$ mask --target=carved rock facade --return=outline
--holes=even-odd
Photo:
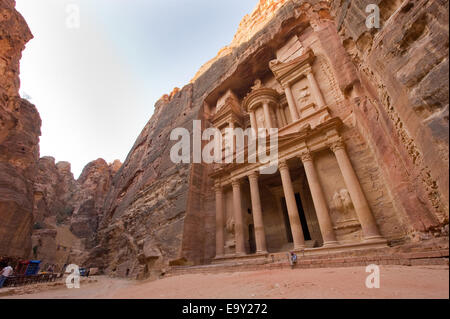
[[[351,42],[364,33],[365,17],[357,17],[365,8],[365,1],[293,1],[262,1],[252,15],[244,19],[234,41],[203,67],[189,85],[158,101],[155,114],[144,129],[114,181],[114,185],[108,195],[100,233],[100,244],[90,253],[93,264],[102,262],[107,272],[122,276],[148,277],[153,271],[164,271],[168,264],[179,265],[208,263],[217,257],[268,251],[273,252],[295,248],[295,241],[306,248],[370,242],[382,245],[448,235],[448,199],[445,190],[448,184],[447,155],[448,142],[444,79],[436,82],[415,76],[422,83],[407,90],[397,90],[402,84],[399,74],[406,80],[420,71],[409,66],[394,74],[392,67],[374,68],[381,64],[401,64],[395,57],[385,56],[399,43],[401,53],[418,46],[405,43],[417,40],[425,48],[407,54],[403,61],[426,59],[426,46],[441,45],[435,39],[443,39],[439,23],[445,19],[441,2],[402,1],[403,11],[380,2],[383,15],[398,14],[384,22],[379,34],[391,38],[383,46],[373,44],[372,51]],[[202,127],[279,128],[286,137],[279,140],[287,152],[298,152],[298,156],[286,157],[275,178],[251,178],[252,172],[237,184],[236,178],[245,177],[243,167],[200,164],[174,164],[169,161],[170,148],[175,142],[169,140],[171,129],[182,126],[192,132],[192,120],[202,120]],[[416,103],[430,103],[431,96],[438,100],[432,128],[426,129],[428,122],[413,122],[409,128],[390,115]],[[405,134],[409,129],[422,139],[421,131],[437,132],[426,147],[438,147],[443,159],[426,161],[427,149],[419,150],[420,143],[408,144],[414,137]],[[423,13],[430,26],[422,30],[413,26],[402,15],[413,9]],[[430,76],[438,77],[446,63],[445,47],[431,66]],[[393,28],[418,30],[418,34],[407,32],[404,42],[392,32]],[[353,27],[351,23],[357,23],[358,37],[345,31]],[[304,210],[300,220],[294,216],[295,206]],[[285,194],[290,188],[294,194],[289,204]],[[398,92],[410,92],[410,98],[397,96]],[[386,99],[401,103],[386,105]],[[409,122],[408,112],[402,121]],[[404,129],[395,133],[395,126]],[[291,183],[283,184],[290,177]]]

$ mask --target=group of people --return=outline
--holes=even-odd
[[[13,272],[14,272],[12,267],[8,265],[7,266],[3,268],[0,272],[0,288],[2,288],[4,284],[8,277],[12,276]]]

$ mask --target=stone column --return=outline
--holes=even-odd
[[[311,86],[312,93],[319,108],[321,108],[326,105],[326,104],[319,86],[318,85],[314,75],[312,71],[312,69],[311,68],[307,74],[307,78],[309,82],[310,88]]]
[[[336,245],[338,243],[336,237],[333,227],[329,212],[328,207],[319,179],[317,172],[315,168],[312,156],[309,152],[306,152],[301,155],[301,159],[303,163],[308,183],[311,193],[322,236],[324,243],[323,245],[326,246]]]
[[[294,245],[294,249],[301,249],[305,247],[304,236],[299,215],[292,183],[289,171],[289,167],[285,161],[281,161],[279,165],[280,173],[282,181],[283,189],[286,201],[291,228],[293,237]]]
[[[285,126],[286,125],[283,120],[281,113],[280,107],[277,106],[276,109],[276,114],[278,122],[278,127],[281,128]]]
[[[280,105],[280,111],[282,119],[282,120],[284,123],[284,125],[288,125],[289,124],[284,110]]]
[[[266,120],[266,124],[268,125],[267,129],[274,128],[272,121],[271,115],[270,114],[270,110],[269,103],[266,101],[264,101],[263,104],[264,115]]]
[[[377,239],[381,239],[382,237],[379,232],[375,219],[370,209],[367,201],[355,172],[353,168],[345,148],[344,142],[341,140],[332,143],[330,146],[335,155],[349,193],[362,228],[363,236],[365,240]]]
[[[219,185],[215,185],[216,201],[216,257],[220,257],[224,256],[224,241],[225,243],[224,234],[224,214],[225,212],[224,207],[223,188]]]
[[[244,226],[242,206],[241,199],[241,180],[235,180],[232,182],[233,194],[233,206],[234,210],[235,230],[235,243],[236,255],[246,255],[245,245]]]
[[[250,114],[250,119],[252,129],[255,131],[256,134],[258,131],[257,122],[255,112],[253,109],[249,114]]]
[[[289,85],[285,85],[287,86],[284,88],[288,104],[291,115],[292,121],[294,122],[300,119],[297,108],[295,100],[292,93],[291,88]]]
[[[260,196],[258,181],[258,173],[254,172],[248,176],[250,184],[251,198],[253,214],[253,218],[255,229],[255,235],[257,251],[259,253],[267,253],[267,248],[264,227],[262,212]]]

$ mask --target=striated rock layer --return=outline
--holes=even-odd
[[[22,16],[14,9],[15,1],[9,0],[0,0],[0,256],[7,256],[24,257],[28,256],[31,250],[31,233],[33,222],[33,184],[37,169],[37,161],[39,157],[39,141],[41,122],[38,112],[34,106],[19,96],[19,60],[26,43],[33,37]]]
[[[448,132],[449,128],[448,109],[448,62],[448,1],[428,1],[424,0],[396,1],[360,1],[332,1],[332,11],[336,18],[336,25],[342,40],[343,47],[350,58],[344,68],[348,69],[348,78],[341,78],[340,86],[349,98],[355,102],[355,113],[359,129],[371,144],[379,164],[383,171],[398,210],[406,218],[411,236],[419,238],[428,238],[433,233],[438,234],[442,231],[448,235],[448,176]],[[379,29],[374,28],[369,30],[365,25],[365,7],[370,4],[377,4],[380,9],[381,24]]]

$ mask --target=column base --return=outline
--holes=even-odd
[[[266,250],[260,250],[255,252],[257,253],[255,254],[259,254],[257,255],[262,254],[260,255],[268,254],[268,251]]]
[[[299,250],[305,250],[306,246],[304,245],[299,246],[294,247],[293,251],[294,249],[294,251]]]
[[[235,253],[234,256],[237,257],[247,256],[247,253],[241,253],[243,252],[239,253]]]
[[[217,255],[213,258],[216,259],[221,259],[225,257],[225,255]]]
[[[362,242],[366,243],[379,242],[387,242],[387,240],[383,237],[380,235],[376,235],[378,236],[372,236],[364,237],[362,241]]]
[[[323,243],[323,247],[332,247],[340,245],[341,244],[337,241],[328,241],[330,242],[325,242]]]

